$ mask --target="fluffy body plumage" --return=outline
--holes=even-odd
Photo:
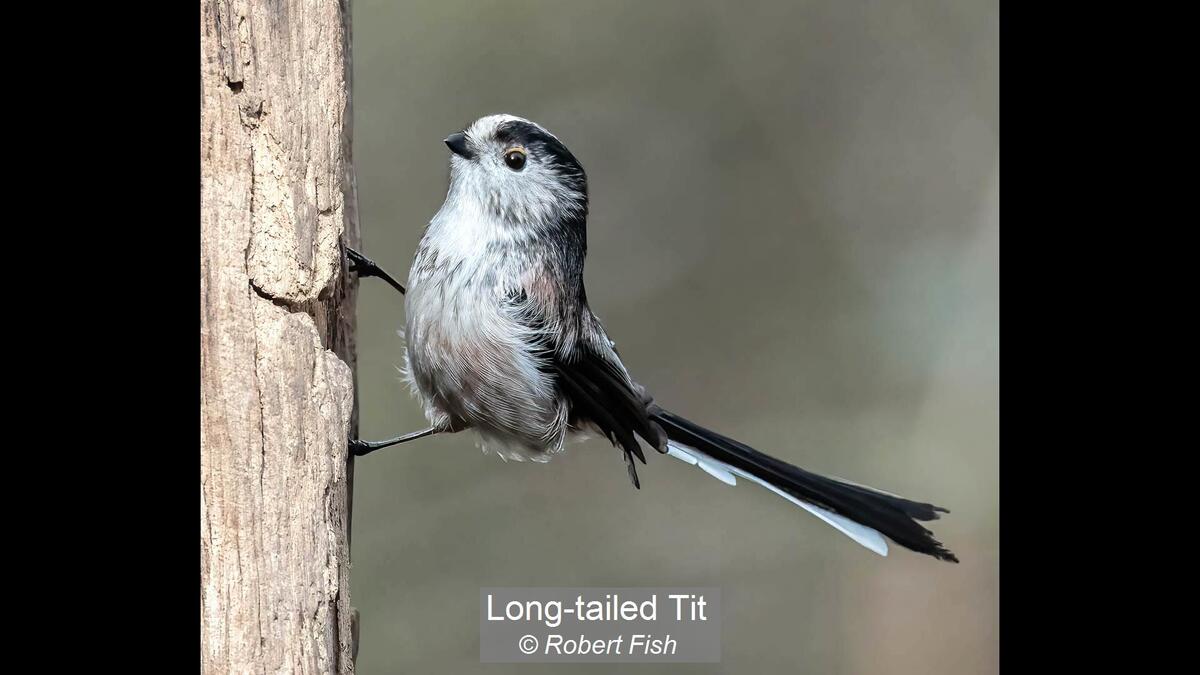
[[[450,186],[444,204],[426,228],[410,272],[406,305],[407,371],[411,385],[424,404],[426,416],[435,427],[450,429],[474,428],[481,436],[484,448],[507,459],[544,461],[562,448],[569,432],[570,408],[551,367],[556,355],[568,361],[582,350],[594,352],[624,371],[604,332],[583,298],[583,259],[586,252],[587,181],[578,164],[554,137],[530,122],[506,115],[483,118],[464,131],[474,159],[452,155]],[[501,158],[506,148],[519,146],[530,152],[526,167],[518,174],[505,166]]]
[[[935,519],[943,509],[804,471],[660,408],[630,376],[598,319],[588,305],[583,281],[588,203],[586,175],[578,161],[555,136],[533,122],[507,114],[482,118],[446,141],[453,151],[449,187],[444,204],[426,228],[410,271],[406,301],[406,375],[431,424],[441,431],[476,430],[484,450],[508,459],[546,461],[571,438],[599,432],[622,450],[632,483],[640,488],[634,460],[646,461],[637,438],[732,485],[739,476],[764,486],[821,518],[868,548],[886,556],[885,535],[911,549],[948,560],[957,559],[915,521]],[[508,163],[509,153],[520,153],[520,162]]]

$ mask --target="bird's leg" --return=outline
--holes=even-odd
[[[347,258],[350,264],[349,268],[351,272],[356,272],[360,278],[367,277],[378,277],[386,282],[402,294],[406,293],[405,287],[394,279],[394,278],[374,262],[353,249],[346,247]]]
[[[367,277],[377,277],[382,279],[402,294],[406,293],[405,287],[398,282],[388,273],[371,260],[352,248],[346,247],[350,271],[357,273],[360,278]],[[432,435],[444,430],[436,427],[431,427],[426,429],[382,441],[366,441],[359,439],[350,439],[349,444],[349,449],[352,455],[360,457],[377,450]]]
[[[350,452],[355,456],[360,457],[376,450],[384,448],[432,435],[442,430],[434,427],[431,427],[426,429],[383,441],[366,441],[359,439],[354,439],[350,440],[349,445]]]

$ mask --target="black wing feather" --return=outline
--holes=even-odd
[[[582,343],[576,345],[568,358],[563,358],[544,329],[545,321],[536,304],[528,302],[528,293],[523,289],[514,289],[506,299],[514,317],[543,337],[543,341],[535,347],[544,365],[542,370],[554,374],[560,390],[567,400],[570,408],[570,423],[578,429],[590,422],[599,428],[614,445],[622,449],[631,481],[635,488],[641,489],[633,457],[645,464],[646,459],[635,435],[640,436],[661,452],[666,452],[667,436],[663,429],[650,419],[646,401],[633,388],[621,368]]]
[[[589,421],[601,429],[615,446],[621,447],[624,452],[631,480],[635,487],[640,488],[633,457],[637,457],[644,464],[646,460],[635,434],[660,451],[666,452],[666,434],[649,416],[646,403],[629,383],[626,377],[604,358],[581,346],[576,349],[569,361],[555,356],[553,364],[562,391],[570,403],[572,423],[576,428]]]

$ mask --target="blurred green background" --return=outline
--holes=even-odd
[[[353,4],[355,157],[365,252],[403,278],[423,229],[445,196],[448,154],[440,139],[486,113],[508,112],[538,121],[560,137],[584,164],[591,182],[587,294],[634,375],[667,407],[798,465],[951,508],[932,529],[963,561],[948,565],[894,546],[888,559],[877,556],[757,485],[730,487],[670,458],[649,455],[641,492],[631,488],[619,452],[601,440],[578,444],[547,465],[508,463],[480,453],[469,434],[432,438],[358,461],[354,497],[352,602],[362,613],[359,673],[613,672],[613,665],[499,665],[478,663],[478,589],[483,586],[720,586],[723,599],[723,662],[709,665],[619,667],[633,672],[752,673],[990,673],[998,671],[998,219],[998,4],[994,2],[524,2],[355,0]],[[371,280],[360,291],[358,334],[362,436],[377,439],[425,426],[395,367],[402,363],[403,298]]]

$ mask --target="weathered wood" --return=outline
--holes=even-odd
[[[202,670],[206,673],[353,673],[349,577],[349,464],[345,442],[354,428],[354,287],[346,275],[341,240],[356,247],[358,239],[350,149],[349,4],[319,0],[201,0],[201,574]]]

